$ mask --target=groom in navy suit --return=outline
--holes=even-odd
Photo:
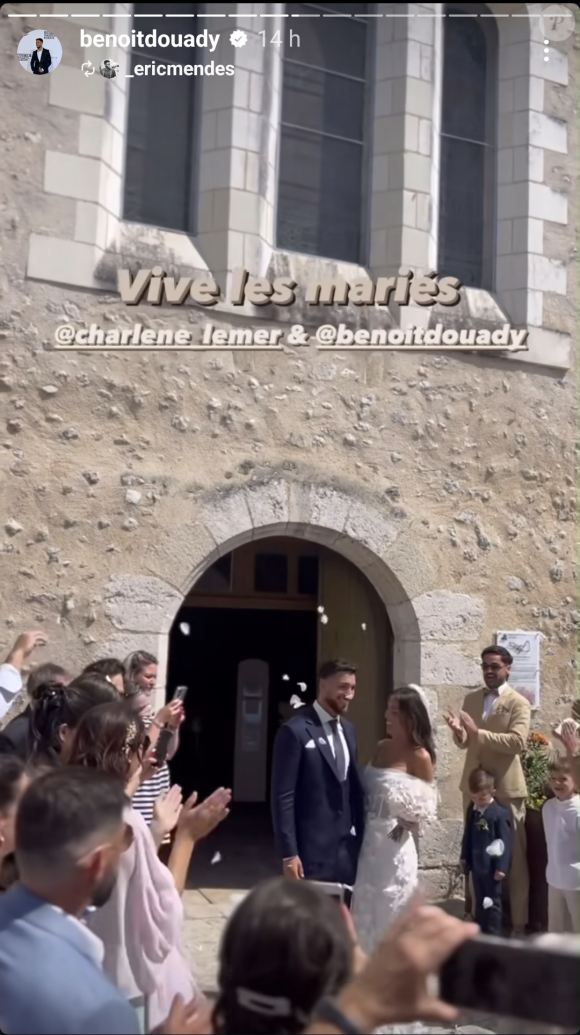
[[[272,780],[272,816],[277,846],[283,860],[284,874],[291,878],[354,885],[364,826],[364,792],[358,769],[355,727],[344,718],[356,690],[356,665],[340,660],[324,662],[319,671],[317,701],[311,706],[304,706],[278,732],[274,746]]]

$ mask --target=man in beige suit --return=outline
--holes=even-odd
[[[482,672],[486,687],[466,695],[460,714],[448,713],[445,718],[457,746],[467,753],[461,784],[466,809],[469,803],[468,778],[472,770],[480,766],[489,771],[495,778],[496,799],[511,811],[513,833],[513,850],[512,863],[508,881],[513,932],[522,935],[527,925],[529,884],[527,861],[525,824],[526,784],[520,757],[525,748],[531,722],[531,710],[527,700],[507,685],[513,658],[505,648],[491,645],[482,652]]]

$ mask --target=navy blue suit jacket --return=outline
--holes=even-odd
[[[343,791],[333,753],[317,713],[313,707],[305,706],[278,731],[274,746],[271,803],[274,829],[278,851],[283,859],[300,856],[307,879],[353,883],[364,830],[364,791],[358,768],[356,733],[351,722],[340,720],[349,750],[350,761],[347,779],[350,808],[350,824],[345,824],[345,805]],[[351,863],[344,863],[345,851]],[[343,866],[338,864],[342,854]]]
[[[512,829],[508,810],[493,800],[482,816],[470,805],[467,812],[462,853],[462,858],[467,872],[483,877],[493,876],[497,872],[507,874],[511,865],[512,847]],[[488,856],[487,849],[496,839],[504,842],[504,854],[500,857]]]

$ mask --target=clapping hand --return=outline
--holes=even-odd
[[[177,825],[181,813],[183,798],[181,787],[177,785],[173,785],[167,793],[159,797],[155,803],[154,808],[154,816],[152,824],[155,828],[162,841],[165,836],[173,831]]]
[[[462,738],[463,736],[464,728],[461,721],[460,716],[453,712],[444,713],[444,719],[450,729],[455,736]]]
[[[192,794],[183,806],[177,825],[177,836],[183,836],[195,842],[206,837],[229,815],[232,793],[230,789],[219,788],[201,804],[197,804],[197,793]]]
[[[479,731],[478,727],[473,718],[465,711],[460,711],[460,722],[468,737],[476,737]]]
[[[574,757],[580,753],[580,736],[577,728],[572,728],[563,724],[563,726],[560,738],[569,756]]]

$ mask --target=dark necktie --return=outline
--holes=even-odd
[[[331,719],[330,724],[333,735],[335,758],[338,773],[340,781],[343,782],[346,778],[346,757],[341,736],[340,735],[340,729],[338,719]]]

